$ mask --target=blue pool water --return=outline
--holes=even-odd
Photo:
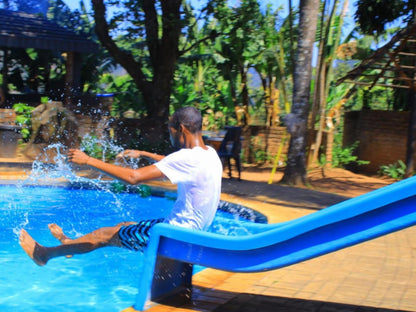
[[[125,221],[163,217],[168,214],[173,204],[173,199],[153,196],[145,197],[132,193],[122,193],[116,194],[107,190],[75,189],[59,187],[4,186],[0,186],[0,220],[1,224],[0,237],[0,311],[29,312],[47,312],[52,311],[69,312],[120,311],[134,304],[143,254],[118,248],[104,248],[88,254],[65,258],[52,259],[46,266],[40,267],[34,264],[21,248],[18,242],[18,233],[23,227],[40,243],[47,246],[60,243],[49,233],[47,225],[52,222],[60,225],[68,236],[77,237],[103,226],[110,226]],[[246,234],[244,224],[247,220],[235,215],[219,211],[210,231],[219,232],[228,235],[237,235]]]

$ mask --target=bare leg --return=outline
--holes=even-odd
[[[39,244],[23,229],[21,230],[20,237],[20,244],[29,257],[38,265],[44,265],[51,259],[57,257],[76,254],[81,254],[90,252],[96,249],[108,246],[123,247],[118,237],[118,231],[124,223],[117,225],[118,226],[101,228],[95,231],[73,240],[69,239],[65,239],[65,242],[61,245],[53,247],[46,247]]]
[[[63,233],[63,231],[61,227],[54,223],[50,224],[48,224],[48,227],[54,237],[59,240],[62,244],[64,244],[71,241],[72,239],[67,236],[67,235]],[[137,223],[138,222],[122,222],[116,225],[119,227],[124,226],[125,226]]]
[[[40,245],[35,241],[33,239],[26,231],[22,229],[20,233],[19,242],[21,246],[24,250],[32,259],[36,264],[41,265],[39,266],[45,265],[48,260],[43,246]]]
[[[64,243],[67,242],[71,240],[69,237],[64,234],[62,228],[58,226],[59,225],[52,223],[54,224],[49,224],[48,227],[54,237],[59,240],[62,244],[66,244]]]
[[[54,237],[59,240],[62,244],[66,244],[64,243],[71,241],[71,239],[63,233],[63,231],[61,227],[60,227],[56,224],[48,224],[48,227]],[[70,258],[74,255],[66,255],[67,258]]]
[[[57,239],[63,244],[70,243],[72,240],[65,234],[63,232],[62,228],[56,224],[52,223],[53,224],[49,224],[48,227],[50,230],[53,236]],[[130,225],[130,224],[134,224],[137,222],[122,222],[117,225],[118,227]],[[67,258],[70,258],[74,255],[66,255]]]

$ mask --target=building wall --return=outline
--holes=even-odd
[[[289,137],[286,133],[286,127],[280,127],[254,126],[249,126],[243,129],[242,135],[244,139],[242,143],[243,153],[242,158],[248,163],[255,164],[272,163],[279,150],[280,146],[283,141],[282,151],[280,160],[285,162],[289,144]]]
[[[256,158],[255,154],[260,150],[270,157],[266,163],[273,163],[274,159],[281,148],[281,155],[280,160],[281,162],[286,161],[287,153],[288,152],[290,136],[286,132],[286,127],[253,126],[249,126],[243,130],[243,135],[244,139],[243,144],[243,159],[249,163],[256,163]],[[333,132],[324,132],[322,138],[321,153],[324,153],[327,162],[331,162],[332,158],[333,140]],[[316,131],[311,131],[308,136],[307,142],[307,146],[310,146],[316,135]],[[281,147],[282,141],[284,145]]]
[[[15,123],[16,118],[16,114],[14,110],[12,109],[0,109],[0,124],[7,125],[14,125]]]
[[[399,160],[405,161],[406,155],[409,112],[364,110],[362,111],[354,111],[345,113],[344,120],[344,130],[343,147],[351,146],[354,142],[358,141],[359,143],[355,153],[360,160],[365,160],[370,161],[370,164],[349,168],[358,172],[376,174],[381,166],[395,163]]]

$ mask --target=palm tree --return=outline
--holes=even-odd
[[[310,89],[312,69],[312,51],[315,40],[320,1],[318,0],[300,0],[300,7],[299,35],[294,76],[294,81],[293,100],[291,113],[286,116],[287,132],[291,135],[287,160],[287,165],[281,182],[292,185],[303,185],[307,183],[306,170],[306,149],[307,125],[309,110]]]
[[[279,123],[278,115],[283,109],[286,113],[290,113],[290,106],[288,86],[293,75],[291,58],[287,51],[291,50],[290,42],[284,39],[290,34],[290,30],[288,26],[289,19],[288,18],[283,21],[282,25],[278,25],[280,9],[273,13],[268,8],[263,18],[261,36],[259,39],[264,43],[264,50],[259,54],[257,58],[253,60],[254,67],[261,79],[264,95],[264,106],[268,108],[267,113],[267,125],[274,126]]]
[[[234,103],[236,114],[243,108],[246,118],[245,120],[246,124],[250,124],[249,105],[249,83],[248,78],[250,69],[255,67],[254,61],[265,51],[264,34],[264,24],[266,21],[260,10],[260,6],[257,0],[244,0],[236,7],[232,8],[225,6],[218,6],[216,12],[215,17],[217,21],[216,29],[220,35],[215,44],[215,53],[221,56],[222,60],[218,65],[224,78],[230,82],[230,92]]]
[[[314,145],[315,149],[311,150],[312,154],[309,165],[313,165],[318,159],[323,133],[326,123],[326,118],[328,102],[327,101],[330,90],[330,84],[332,77],[333,67],[333,63],[336,57],[337,49],[340,43],[341,33],[344,17],[347,11],[348,4],[348,0],[343,3],[337,0],[333,3],[328,16],[325,12],[328,1],[324,1],[324,6],[322,10],[319,35],[320,42],[319,43],[318,64],[314,81],[315,81],[314,96],[310,129],[315,129],[315,121],[318,125]],[[342,9],[341,14],[337,15],[338,5],[342,5]]]

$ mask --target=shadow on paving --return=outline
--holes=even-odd
[[[260,295],[244,293],[236,293],[212,289],[206,289],[199,286],[192,296],[193,300],[183,305],[172,303],[170,304],[180,309],[186,309],[192,311],[230,312],[394,312],[412,312],[409,310],[397,310],[385,308],[330,302],[273,296]]]
[[[335,194],[317,191],[304,188],[298,188],[274,184],[268,184],[264,182],[259,182],[243,180],[240,181],[232,179],[223,179],[222,184],[222,192],[238,196],[243,196],[248,199],[259,200],[274,204],[283,204],[288,207],[297,208],[311,209],[315,210],[327,207],[343,201],[349,199],[348,197]]]
[[[399,311],[406,312],[403,310],[394,310],[382,308],[345,304],[311,300],[289,298],[247,294],[244,293],[239,295],[225,304],[212,311],[215,312],[252,312],[256,311],[267,312],[290,312],[294,311],[299,312],[366,312],[386,312]]]

